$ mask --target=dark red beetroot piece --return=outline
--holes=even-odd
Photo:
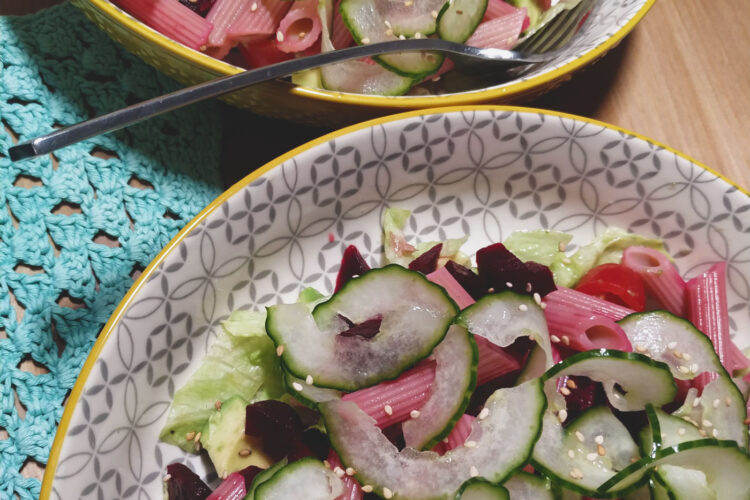
[[[319,447],[320,443],[312,434],[305,434],[305,429],[299,416],[292,407],[283,402],[272,400],[265,400],[248,405],[246,409],[246,416],[245,433],[250,436],[262,438],[263,444],[263,449],[275,462],[285,457],[290,461],[309,456],[326,456],[328,449],[323,454],[319,450],[313,451],[307,441],[315,447]]]
[[[350,327],[346,330],[342,331],[339,335],[346,337],[358,336],[369,339],[375,336],[379,331],[383,316],[379,315],[374,318],[369,319],[359,324],[355,324],[343,316],[339,315]]]
[[[543,296],[556,289],[551,273],[547,267],[535,262],[524,263],[513,254],[501,243],[497,243],[479,250],[476,254],[478,273],[487,287],[499,291],[509,289],[521,293],[538,293]]]
[[[186,465],[179,463],[175,463],[167,465],[167,473],[169,477],[166,484],[169,500],[203,500],[211,494],[211,489],[192,471]]]
[[[245,482],[245,486],[246,490],[249,490],[253,480],[257,475],[265,469],[252,465],[251,465],[239,471],[238,471],[243,477]]]
[[[442,243],[439,243],[434,246],[409,263],[408,269],[420,272],[426,275],[436,270],[442,247]]]
[[[602,387],[599,383],[593,381],[587,377],[579,376],[566,377],[565,384],[567,391],[561,390],[564,393],[570,390],[570,394],[565,394],[568,416],[565,422],[571,422],[587,409],[597,405],[606,404],[607,400],[606,395]]]
[[[354,277],[363,274],[370,269],[370,267],[363,258],[358,250],[354,245],[350,245],[345,249],[338,274],[336,279],[335,292],[339,290],[344,284]]]
[[[487,289],[482,278],[475,273],[470,269],[453,261],[448,261],[445,266],[446,269],[461,286],[476,300],[487,294]]]
[[[179,0],[181,4],[186,6],[195,12],[205,17],[205,16],[213,4],[215,0]]]

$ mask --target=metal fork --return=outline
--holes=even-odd
[[[560,48],[568,42],[573,34],[573,29],[581,20],[595,0],[583,0],[578,6],[562,13],[549,26],[542,30],[544,38],[535,42],[536,34],[523,43],[533,42],[532,47],[536,52],[474,47],[438,39],[413,39],[389,41],[356,46],[296,59],[212,80],[138,103],[104,115],[66,127],[9,148],[8,152],[12,162],[50,153],[61,148],[104,133],[110,132],[184,106],[232,92],[257,83],[282,77],[301,71],[348,60],[406,51],[434,51],[448,54],[458,67],[470,74],[505,71],[515,68],[530,68],[553,59],[560,53]]]

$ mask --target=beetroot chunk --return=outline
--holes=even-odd
[[[350,245],[345,249],[338,274],[336,280],[335,291],[337,291],[347,282],[354,277],[363,274],[370,269],[370,267],[361,255],[356,246]]]
[[[254,479],[258,474],[265,469],[252,465],[251,465],[239,471],[238,472],[244,477],[246,491],[249,490]]]
[[[292,407],[280,401],[272,400],[266,400],[257,402],[247,406],[246,411],[245,434],[255,437],[259,437],[263,442],[263,448],[272,460],[277,461],[285,457],[292,461],[304,457],[316,455],[307,444],[303,424],[299,416]]]
[[[496,243],[478,251],[476,256],[479,276],[483,279],[485,284],[497,291],[508,289],[521,293],[538,293],[542,296],[556,289],[551,273],[547,267],[532,261],[524,263],[513,254],[501,243]]]
[[[477,300],[486,295],[487,289],[482,278],[470,269],[453,261],[448,261],[445,266],[446,269],[461,286],[476,300]]]
[[[378,314],[375,318],[369,319],[359,324],[355,324],[345,318],[346,322],[351,326],[346,330],[342,331],[339,335],[346,337],[358,336],[369,339],[375,336],[379,331],[382,321],[382,316]]]
[[[172,463],[167,466],[167,473],[169,477],[166,484],[169,500],[205,500],[211,493],[211,489],[201,480],[199,476],[189,469],[186,465],[179,463]]]
[[[442,243],[439,243],[434,246],[409,263],[408,269],[420,272],[426,275],[436,270],[442,247]]]

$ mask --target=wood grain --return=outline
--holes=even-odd
[[[750,3],[746,0],[725,0],[718,2],[695,0],[659,0],[650,12],[621,45],[596,64],[582,71],[571,81],[545,96],[528,103],[531,107],[546,108],[591,117],[631,130],[677,149],[728,177],[745,189],[750,188],[750,146],[750,31],[746,22],[750,17]],[[221,171],[225,185],[229,185],[267,161],[329,130],[295,125],[251,115],[226,106],[223,110],[225,134]],[[1,0],[0,14],[25,14],[58,2],[60,0]],[[41,478],[43,467],[30,461],[23,469],[24,475]],[[42,374],[44,368],[27,361],[23,369]]]

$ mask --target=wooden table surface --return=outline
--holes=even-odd
[[[569,82],[552,92],[527,104],[532,107],[552,109],[594,118],[634,131],[679,150],[728,177],[746,190],[750,188],[750,32],[746,20],[750,18],[750,0],[724,0],[720,3],[701,0],[658,0],[646,17],[622,43],[596,64],[580,72]],[[223,112],[226,124],[222,168],[223,181],[228,185],[247,174],[248,170],[330,130],[299,126],[250,115],[227,106]],[[58,2],[60,0],[1,0],[0,14],[24,14]],[[26,476],[41,477],[44,468],[30,461],[23,471]],[[248,161],[247,151],[253,151],[252,166]]]

